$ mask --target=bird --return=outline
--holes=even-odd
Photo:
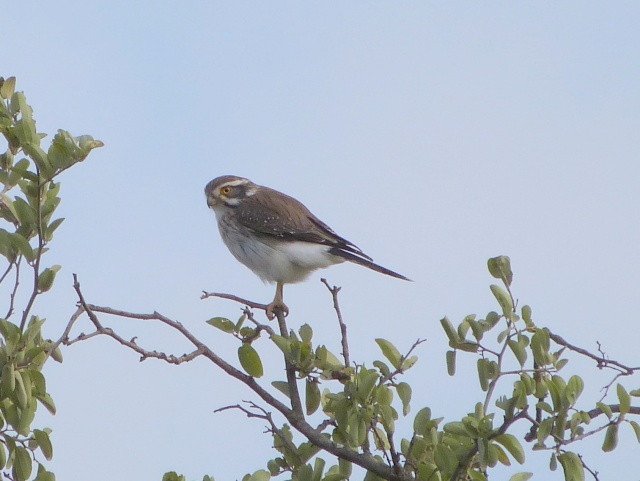
[[[286,316],[290,312],[283,299],[283,285],[304,281],[315,270],[348,261],[398,279],[410,281],[407,277],[377,264],[357,246],[339,235],[317,217],[304,205],[293,197],[265,186],[257,185],[247,178],[231,175],[224,175],[211,180],[204,189],[208,207],[214,211],[222,240],[233,256],[265,282],[276,283],[276,291],[273,301],[265,307],[268,320],[274,319],[277,308]]]

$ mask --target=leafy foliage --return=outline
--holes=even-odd
[[[74,138],[67,132],[59,130],[46,153],[40,145],[45,135],[37,132],[32,110],[23,93],[15,91],[15,78],[0,79],[0,132],[6,141],[6,151],[0,155],[0,183],[3,187],[0,193],[0,255],[5,265],[0,276],[0,283],[7,311],[0,314],[0,368],[0,468],[9,479],[24,481],[35,475],[34,480],[50,481],[55,479],[53,473],[46,470],[40,459],[51,460],[53,453],[49,428],[37,429],[32,426],[38,405],[42,406],[54,415],[56,407],[48,392],[42,369],[49,358],[62,362],[59,344],[43,338],[41,329],[45,320],[32,313],[37,298],[50,290],[61,267],[57,265],[44,266],[44,255],[48,250],[54,233],[64,220],[54,216],[60,201],[59,195],[60,185],[56,180],[60,173],[85,159],[92,149],[103,145],[89,136]],[[38,468],[34,474],[34,461]]]
[[[158,313],[138,314],[87,304],[78,286],[79,298],[96,330],[95,334],[107,335],[142,355],[142,359],[155,358],[178,364],[203,355],[226,373],[251,388],[265,405],[251,401],[217,410],[237,409],[266,423],[278,455],[267,462],[266,467],[244,476],[242,481],[265,481],[278,477],[295,481],[340,481],[354,478],[353,464],[365,469],[364,481],[390,480],[397,481],[485,481],[494,467],[525,463],[527,449],[549,451],[551,470],[563,469],[565,481],[584,480],[587,472],[594,473],[571,447],[585,437],[603,433],[603,451],[611,451],[617,446],[619,429],[628,424],[640,441],[640,424],[629,417],[640,415],[640,407],[633,406],[632,398],[640,396],[640,390],[629,391],[615,380],[639,370],[567,343],[563,338],[534,324],[532,310],[527,304],[519,307],[511,292],[513,275],[508,257],[502,256],[488,260],[489,273],[502,283],[489,286],[499,308],[480,319],[476,314],[466,315],[457,326],[445,317],[440,322],[450,344],[446,356],[448,374],[455,375],[457,361],[473,356],[482,397],[472,402],[468,413],[452,421],[433,414],[431,407],[421,407],[412,418],[413,388],[401,378],[419,360],[412,352],[423,342],[419,339],[404,353],[389,340],[376,338],[381,357],[369,363],[350,363],[346,333],[337,301],[338,288],[327,286],[333,296],[342,335],[341,356],[335,355],[328,346],[314,344],[312,327],[306,324],[295,331],[288,328],[284,316],[278,315],[278,330],[257,321],[249,307],[237,322],[217,317],[206,322],[238,344],[238,368],[221,358],[180,324]],[[144,348],[121,337],[98,321],[98,313],[136,319],[157,319],[195,344],[194,352],[178,357]],[[604,389],[616,394],[615,402],[605,402],[606,396],[590,409],[581,405],[581,396],[587,387],[582,377],[561,375],[571,352],[594,361],[599,369],[611,369],[615,377]],[[266,343],[272,343],[282,354],[287,379],[273,381],[269,390],[255,381],[265,374],[260,357]],[[526,424],[530,430],[523,439],[514,435],[514,424]],[[214,296],[232,299],[254,307],[260,305],[225,294],[204,294],[203,298]],[[526,481],[534,475],[528,471],[516,472],[510,481]],[[184,479],[173,473],[167,473],[167,480]],[[323,456],[328,454],[336,461],[330,466]],[[288,402],[280,402],[283,394]]]

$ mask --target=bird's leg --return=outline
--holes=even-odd
[[[280,309],[286,317],[290,311],[283,300],[283,282],[277,282],[276,286],[276,293],[273,301],[267,306],[266,313],[269,320],[273,320],[275,316],[274,309]]]

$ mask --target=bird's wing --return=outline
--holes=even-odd
[[[300,241],[326,245],[338,250],[345,251],[368,260],[372,260],[355,245],[337,234],[327,225],[311,213],[302,203],[287,195],[262,186],[261,189],[253,195],[245,198],[239,206],[235,208],[235,214],[239,223],[259,235],[293,241]]]

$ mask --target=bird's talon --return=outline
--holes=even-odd
[[[289,315],[289,309],[284,303],[275,301],[267,305],[266,311],[267,319],[272,320],[277,316],[275,310],[280,310],[285,317]]]

